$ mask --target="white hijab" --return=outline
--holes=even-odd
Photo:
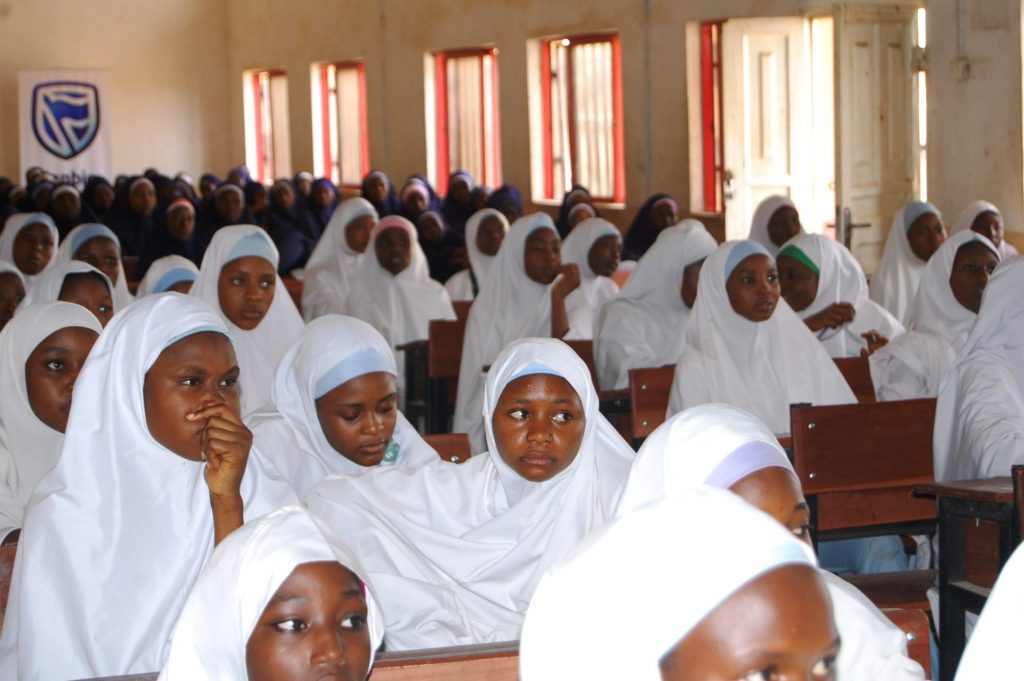
[[[909,325],[910,317],[910,309],[926,264],[912,250],[907,234],[914,221],[919,217],[926,214],[935,214],[941,219],[941,215],[936,208],[929,203],[913,201],[909,203],[894,215],[879,268],[873,276],[870,288],[870,298],[883,306],[905,325]]]
[[[100,276],[107,286],[115,313],[121,309],[114,294],[114,287],[106,274],[86,262],[77,260],[68,260],[57,264],[36,277],[34,284],[27,294],[22,304],[25,306],[56,302],[58,300],[66,278],[71,275],[78,274],[92,273]]]
[[[779,254],[791,256],[807,265],[809,261],[818,274],[817,294],[813,302],[804,310],[797,313],[804,320],[823,311],[831,305],[842,302],[851,304],[855,311],[854,321],[835,329],[823,329],[816,334],[832,358],[859,357],[861,349],[868,346],[863,334],[875,330],[891,340],[905,331],[904,327],[892,314],[869,298],[867,281],[862,268],[847,248],[835,240],[822,235],[800,234],[785,243]]]
[[[272,404],[246,420],[262,450],[276,452],[273,463],[302,499],[314,485],[330,475],[352,475],[368,470],[335,450],[325,436],[317,415],[316,399],[349,380],[368,373],[383,371],[397,376],[394,354],[381,334],[360,319],[330,314],[310,322],[279,363],[272,390]],[[438,455],[399,411],[395,430],[381,466],[420,466],[438,459]]]
[[[380,596],[388,649],[409,649],[518,639],[523,616],[540,576],[591,530],[607,521],[633,455],[632,451],[598,410],[598,399],[585,363],[563,342],[551,339],[523,339],[513,343],[497,357],[489,373],[480,417],[486,426],[488,452],[459,465],[438,461],[415,470],[399,468],[351,477],[329,479],[314,489],[307,499],[308,507],[348,540],[367,566],[366,576]],[[569,381],[584,405],[586,424],[579,453],[568,467],[547,482],[532,483],[519,476],[499,455],[491,428],[492,413],[504,387],[520,375],[554,372]]]
[[[765,322],[753,322],[734,312],[726,290],[727,265],[737,265],[750,255],[767,253],[755,242],[747,240],[722,244],[706,261],[701,269],[697,296],[691,318],[686,326],[687,347],[676,370],[670,397],[668,415],[706,402],[720,402],[741,408],[757,416],[776,434],[789,433],[789,404],[810,403],[818,405],[855,403],[856,398],[824,348],[781,297],[772,317]]]
[[[590,250],[599,239],[610,236],[622,236],[616,226],[601,218],[590,218],[579,223],[565,239],[562,244],[562,264],[577,264],[580,274],[580,286],[566,297],[565,303],[570,329],[564,338],[575,340],[579,339],[588,340],[593,338],[595,318],[601,306],[619,291],[618,286],[610,277],[598,275],[589,266],[588,259]]]
[[[112,297],[116,310],[122,309],[135,300],[129,291],[121,257],[121,247],[119,239],[113,231],[103,224],[97,223],[85,223],[76,227],[69,232],[60,245],[59,252],[59,262],[66,262],[72,261],[77,250],[85,243],[91,239],[101,237],[111,240],[117,246],[118,254],[118,274],[117,281],[113,284]]]
[[[318,562],[338,562],[358,577],[363,571],[358,560],[312,516],[306,510],[296,506],[288,506],[249,522],[226,538],[216,549],[188,597],[174,631],[168,661],[159,677],[159,681],[194,681],[198,679],[242,680],[247,678],[246,649],[248,641],[265,608],[280,586],[300,565]],[[370,669],[383,635],[383,626],[374,597],[369,588],[365,588],[370,651]]]
[[[100,333],[103,329],[92,313],[79,305],[62,302],[23,307],[0,333],[0,367],[4,389],[0,394],[0,539],[21,526],[24,510],[31,494],[43,476],[53,468],[59,458],[64,436],[40,421],[33,411],[28,400],[25,369],[29,356],[41,342],[56,331],[70,327],[80,327]]]
[[[498,219],[506,236],[510,228],[508,220],[504,214],[494,208],[485,208],[476,212],[467,220],[465,231],[465,238],[468,257],[470,262],[470,266],[477,281],[478,291],[482,291],[495,270],[498,262],[498,255],[491,256],[482,252],[477,245],[476,240],[482,222],[490,216]]]
[[[262,228],[251,225],[238,225],[222,228],[216,232],[204,255],[199,275],[190,291],[190,295],[197,297],[216,310],[228,328],[234,341],[238,361],[241,372],[239,380],[242,402],[242,414],[246,415],[269,403],[274,372],[279,361],[301,332],[303,321],[279,276],[275,276],[275,294],[268,312],[256,328],[246,331],[234,325],[220,309],[218,283],[221,270],[228,262],[241,257],[258,255],[273,263],[276,272],[278,261],[278,250]],[[260,235],[262,242],[247,240],[253,247],[239,246],[240,242],[253,235]]]
[[[115,317],[101,335],[78,379],[60,461],[38,486],[27,507],[0,645],[0,678],[61,679],[142,673],[160,669],[166,659],[171,631],[187,595],[213,548],[214,527],[204,463],[189,461],[169,451],[154,439],[147,425],[143,395],[144,376],[166,347],[191,334],[212,331],[228,335],[228,330],[213,309],[191,297],[170,293],[140,300]],[[260,515],[297,500],[290,489],[269,479],[259,451],[251,449],[241,487],[247,518]]]
[[[302,308],[305,320],[309,321],[327,313],[346,314],[346,300],[352,289],[352,282],[356,280],[356,272],[365,255],[350,248],[346,239],[346,228],[353,221],[369,214],[375,222],[380,218],[370,202],[360,197],[353,197],[342,202],[334,212],[310,257],[305,267],[303,279]]]
[[[39,212],[21,213],[12,215],[7,221],[0,233],[0,260],[14,264],[13,251],[15,239],[23,228],[36,224],[43,224],[48,227],[53,241],[53,247],[50,260],[40,273],[36,275],[23,274],[27,291],[31,289],[35,279],[57,263],[58,257],[59,232],[53,220],[48,214]]]
[[[635,270],[618,295],[603,305],[597,315],[594,338],[594,350],[599,378],[604,389],[622,389],[628,385],[629,369],[676,364],[682,356],[685,345],[685,325],[692,312],[681,299],[681,286],[684,268],[707,257],[717,248],[717,244],[701,223],[695,220],[684,220],[676,226],[662,230],[653,245],[637,264]]]
[[[758,577],[787,565],[817,566],[812,550],[774,520],[730,493],[708,487],[680,492],[636,509],[580,543],[561,564],[543,576],[527,615],[520,647],[520,678],[524,681],[561,681],[565,679],[660,681],[659,661],[735,592]]]
[[[198,278],[199,270],[191,260],[179,255],[168,255],[154,261],[139,284],[137,295],[140,298],[148,295],[166,292],[175,284],[185,281],[193,282]]]
[[[535,282],[527,276],[524,263],[525,245],[530,234],[539,229],[547,229],[558,235],[551,217],[544,213],[536,213],[519,218],[511,227],[499,251],[494,273],[483,285],[469,313],[464,338],[452,431],[469,433],[473,453],[485,451],[484,427],[480,415],[485,377],[483,367],[492,363],[500,351],[513,341],[528,337],[551,337],[551,286]]]
[[[981,200],[976,200],[971,203],[963,210],[953,226],[952,233],[970,230],[976,218],[983,213],[988,212],[996,213],[1002,220],[1003,216],[997,206],[987,201]],[[1002,260],[1018,255],[1018,250],[1004,238],[999,247],[1000,256]]]
[[[796,209],[794,203],[787,197],[779,195],[771,195],[762,200],[758,205],[753,215],[748,239],[754,240],[763,246],[773,258],[777,255],[780,247],[773,242],[768,231],[768,225],[775,212],[784,207]]]
[[[10,273],[17,276],[26,292],[26,298],[28,289],[25,275],[11,262],[0,260],[0,275]],[[15,313],[24,307],[24,300],[23,300],[16,309]]]

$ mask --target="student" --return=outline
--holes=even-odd
[[[929,202],[912,201],[894,215],[880,265],[871,282],[870,293],[871,299],[883,306],[906,326],[910,324],[910,309],[926,264],[946,238],[941,213]]]
[[[282,234],[296,229],[297,212],[298,206],[297,193],[289,180],[285,179],[277,179],[269,191],[269,206],[261,224],[273,238],[277,234]]]
[[[737,408],[717,404],[698,406],[676,415],[651,434],[637,455],[616,510],[617,517],[653,501],[706,485],[731,491],[770,516],[799,538],[810,543],[809,527],[810,513],[795,472],[775,437],[753,416]],[[923,669],[907,657],[905,636],[859,591],[844,580],[825,570],[818,570],[831,596],[843,648],[836,662],[837,678],[882,681],[915,681],[924,679]],[[708,562],[718,563],[713,556]]]
[[[272,401],[268,408],[255,413],[246,421],[253,430],[255,441],[263,450],[276,452],[273,463],[302,499],[315,484],[330,475],[351,475],[376,467],[406,466],[417,467],[438,459],[438,454],[419,435],[398,409],[397,369],[393,351],[380,333],[361,320],[334,314],[321,317],[307,325],[296,343],[286,353],[278,366],[272,391]]]
[[[492,192],[487,198],[486,207],[495,209],[500,211],[511,224],[523,216],[523,208],[521,196],[519,191],[514,185],[508,184],[503,184]]]
[[[54,188],[50,196],[47,207],[47,213],[50,214],[58,228],[59,236],[62,241],[72,229],[83,223],[96,222],[95,218],[88,206],[83,205],[79,191],[73,184],[58,184]]]
[[[198,265],[201,261],[205,246],[196,229],[196,206],[187,198],[176,198],[159,211],[153,229],[144,240],[140,247],[140,252],[134,275],[136,279],[144,278],[153,262],[158,259],[170,255],[183,256]]]
[[[359,476],[329,479],[314,489],[306,500],[311,511],[340,533],[363,560],[381,601],[388,649],[398,650],[518,639],[523,617],[538,579],[583,537],[606,520],[634,453],[598,411],[598,400],[587,367],[569,347],[554,339],[525,339],[510,344],[496,359],[488,375],[482,413],[488,445],[487,453],[457,465],[440,460],[417,469],[397,468]]]
[[[778,195],[772,195],[762,200],[755,210],[752,219],[750,232],[748,238],[755,241],[761,245],[774,257],[778,254],[779,250],[787,241],[804,232],[796,207],[789,198]]]
[[[302,201],[296,217],[295,229],[286,234],[274,233],[278,238],[276,243],[281,254],[278,272],[284,274],[304,268],[318,241],[330,222],[332,216],[339,204],[338,190],[328,178],[318,178],[313,184],[308,198]]]
[[[606,390],[627,388],[629,369],[678,364],[685,347],[685,326],[691,314],[697,293],[698,278],[705,258],[716,250],[717,244],[701,223],[695,220],[685,220],[679,224],[662,231],[652,247],[640,260],[633,274],[619,293],[603,305],[597,315],[594,336],[595,361],[602,388]]]
[[[437,210],[427,210],[422,212],[414,223],[418,234],[418,240],[426,258],[430,277],[435,280],[443,283],[455,273],[457,266],[453,258],[455,251],[464,246],[464,241],[462,236],[455,233],[446,222],[442,213]]]
[[[965,208],[954,224],[952,232],[957,233],[968,229],[988,238],[998,249],[1002,260],[1018,255],[1018,250],[1004,239],[1005,230],[1003,217],[999,209],[993,204],[982,200],[978,200],[971,203]]]
[[[4,327],[13,317],[26,296],[25,277],[13,264],[0,260],[0,330]]]
[[[859,264],[847,248],[835,240],[821,235],[801,233],[787,241],[776,258],[783,298],[818,338],[832,358],[853,357],[869,354],[903,332],[905,328],[893,315],[869,298],[866,278]]]
[[[153,229],[154,221],[154,212],[157,206],[156,187],[150,179],[143,177],[137,177],[127,180],[110,213],[108,223],[118,237],[124,255],[133,256],[139,255],[142,242]]]
[[[292,183],[296,191],[298,199],[303,202],[309,198],[314,180],[312,173],[305,171],[300,171],[293,176]]]
[[[452,301],[474,300],[483,288],[485,283],[493,274],[496,268],[499,249],[509,229],[509,223],[503,214],[495,209],[485,208],[474,213],[467,222],[465,230],[466,246],[470,267],[455,274],[445,282],[445,288]]]
[[[205,173],[200,176],[199,186],[200,205],[205,209],[212,204],[214,192],[222,183],[221,179],[217,176],[211,173]]]
[[[269,206],[269,193],[266,186],[262,182],[250,180],[245,185],[243,190],[247,206],[252,214],[254,224],[263,226],[266,212]]]
[[[741,408],[755,415],[777,434],[790,433],[789,404],[810,403],[818,405],[855,403],[856,398],[821,344],[784,301],[780,301],[780,289],[774,260],[763,246],[751,240],[726,242],[707,258],[700,272],[698,289],[693,314],[686,326],[686,348],[676,369],[669,402],[668,416],[698,404],[718,402]]]
[[[210,244],[215,234],[221,229],[228,226],[242,224],[253,224],[252,216],[245,203],[244,191],[235,184],[230,182],[224,182],[214,191],[212,201],[204,207],[199,217],[198,232],[199,239],[202,244]]]
[[[998,252],[990,241],[973,231],[964,231],[949,237],[925,268],[910,314],[910,328],[906,333],[873,354],[870,360],[871,374],[877,398],[881,401],[934,397],[964,344],[977,315],[988,279],[999,263]]]
[[[44,213],[19,213],[10,217],[0,236],[0,260],[15,265],[24,277],[26,289],[31,290],[35,278],[44,271],[56,264],[57,258],[58,231],[52,219]]]
[[[407,179],[400,193],[401,210],[399,214],[415,225],[423,212],[429,210],[440,211],[440,201],[433,187],[425,176],[418,174],[414,174]]]
[[[467,221],[475,211],[471,203],[471,194],[475,184],[473,177],[467,172],[463,170],[458,170],[450,175],[448,182],[446,195],[440,207],[445,220],[454,233],[460,236],[464,235]]]
[[[317,244],[305,267],[303,279],[302,305],[304,320],[310,321],[325,314],[344,314],[348,311],[347,301],[360,263],[363,259],[372,231],[378,220],[378,215],[369,201],[355,196],[341,203],[332,216],[324,233]]]
[[[576,206],[585,206],[590,209],[591,217],[599,217],[593,203],[593,199],[588,189],[581,185],[577,184],[564,194],[555,223],[560,236],[564,240],[572,230],[575,225],[571,223],[571,215]]]
[[[247,523],[217,547],[187,600],[174,631],[168,660],[159,681],[193,681],[200,679],[289,681],[293,679],[318,678],[325,674],[347,681],[366,681],[383,635],[382,619],[372,592],[358,575],[363,573],[359,560],[302,508],[289,506]]]
[[[140,298],[148,295],[172,291],[184,294],[188,294],[199,273],[199,269],[189,259],[176,255],[169,255],[155,261],[141,281],[136,295]]]
[[[105,327],[118,309],[114,302],[113,287],[106,275],[91,265],[82,261],[72,260],[57,265],[40,276],[26,298],[25,306],[62,301],[78,304],[92,312],[101,325]]]
[[[209,307],[191,297],[169,294],[147,297],[126,308],[103,333],[79,377],[59,462],[38,486],[26,512],[0,644],[0,678],[62,679],[142,673],[162,668],[166,659],[170,635],[187,595],[215,545],[249,518],[297,501],[290,489],[270,478],[239,414],[238,367],[227,327]]]
[[[514,340],[527,337],[561,337],[568,329],[564,300],[579,283],[578,267],[562,267],[560,256],[560,242],[551,218],[542,212],[518,219],[512,226],[499,252],[494,274],[486,283],[470,310],[465,331],[453,425],[454,432],[465,432],[469,434],[473,452],[485,451],[484,428],[480,418],[484,382],[483,368],[491,363],[501,350]],[[569,276],[558,276],[569,271]]]
[[[576,265],[580,275],[580,285],[567,296],[565,304],[569,330],[562,338],[576,340],[591,340],[594,335],[594,321],[600,308],[619,291],[618,286],[610,277],[617,269],[620,261],[622,248],[622,237],[617,227],[602,218],[592,218],[582,222],[562,243],[562,262],[568,265]]]
[[[251,225],[235,225],[219,230],[205,253],[199,275],[189,292],[212,307],[227,324],[233,338],[241,372],[240,378],[242,414],[246,415],[269,402],[274,371],[281,357],[294,342],[304,323],[276,273],[278,261],[276,249],[262,228]]]
[[[628,260],[639,260],[655,242],[659,233],[663,230],[678,223],[678,205],[674,198],[664,193],[656,193],[648,198],[639,209],[625,236],[623,257]]]
[[[399,214],[401,210],[401,205],[389,176],[381,170],[373,170],[364,177],[361,187],[361,197],[369,201],[376,211],[379,217]]]
[[[529,607],[520,648],[520,678],[524,681],[552,681],[566,679],[653,681],[798,679],[802,681],[828,681],[835,678],[835,660],[841,649],[829,596],[811,549],[774,520],[726,491],[706,488],[685,491],[632,511],[576,547],[566,560],[544,576]],[[611,608],[606,596],[623,589]]]
[[[17,542],[25,508],[36,485],[58,460],[63,442],[75,380],[102,328],[93,315],[81,306],[61,302],[25,307],[0,335],[0,369],[5,389],[0,395],[0,539],[5,544]]]
[[[934,435],[935,476],[938,482],[1009,475],[1012,464],[1024,464],[1024,350],[1021,346],[1024,329],[1024,260],[1011,259],[998,267],[985,291],[981,308],[966,340],[938,393]]]
[[[64,262],[75,260],[86,262],[105,274],[113,285],[113,298],[116,309],[123,309],[135,299],[129,291],[124,273],[119,242],[114,232],[104,225],[97,223],[87,223],[74,228],[66,237],[59,247],[59,261]]]
[[[106,178],[98,175],[90,175],[81,194],[82,204],[88,207],[97,221],[106,223],[107,217],[115,199],[115,193],[114,188]]]

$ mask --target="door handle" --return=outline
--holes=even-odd
[[[723,173],[723,199],[727,201],[732,199],[735,194],[735,185],[734,176],[731,170],[725,169]]]

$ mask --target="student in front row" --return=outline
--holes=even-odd
[[[242,525],[245,517],[256,517],[298,500],[289,487],[272,479],[239,414],[238,364],[227,328],[214,311],[195,298],[172,293],[141,299],[118,315],[96,344],[77,381],[62,454],[56,466],[37,487],[26,512],[0,644],[0,678],[33,681],[142,673],[162,668],[167,656],[170,633],[190,590],[217,542]]]
[[[591,530],[605,524],[634,453],[599,412],[597,395],[585,364],[567,345],[554,339],[522,339],[506,347],[489,371],[482,411],[488,445],[488,452],[456,466],[440,460],[417,469],[395,468],[324,481],[307,496],[308,506],[362,558],[381,604],[388,648],[401,650],[517,639],[527,606],[540,576]]]
[[[339,315],[326,315],[307,324],[296,343],[284,356],[277,370],[272,391],[272,405],[247,419],[256,443],[263,451],[274,452],[273,464],[301,498],[316,484],[330,475],[352,475],[379,466],[420,466],[438,459],[438,454],[429,446],[400,412],[398,406],[397,371],[393,352],[380,333],[361,320]]]

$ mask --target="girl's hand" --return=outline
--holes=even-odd
[[[240,487],[253,437],[251,432],[228,406],[222,403],[200,409],[189,416],[189,420],[206,419],[206,427],[202,435],[202,451],[207,464],[204,470],[204,478],[212,497],[220,497],[233,500],[240,497]]]
[[[867,341],[867,347],[861,349],[860,353],[861,357],[868,357],[888,343],[889,339],[878,331],[872,330],[861,335]]]
[[[826,328],[836,328],[853,321],[855,314],[855,309],[851,304],[841,302],[832,304],[824,310],[804,320],[810,330],[816,332]]]
[[[581,285],[581,278],[579,266],[575,264],[563,264],[561,267],[561,274],[552,287],[552,299],[562,300]]]

